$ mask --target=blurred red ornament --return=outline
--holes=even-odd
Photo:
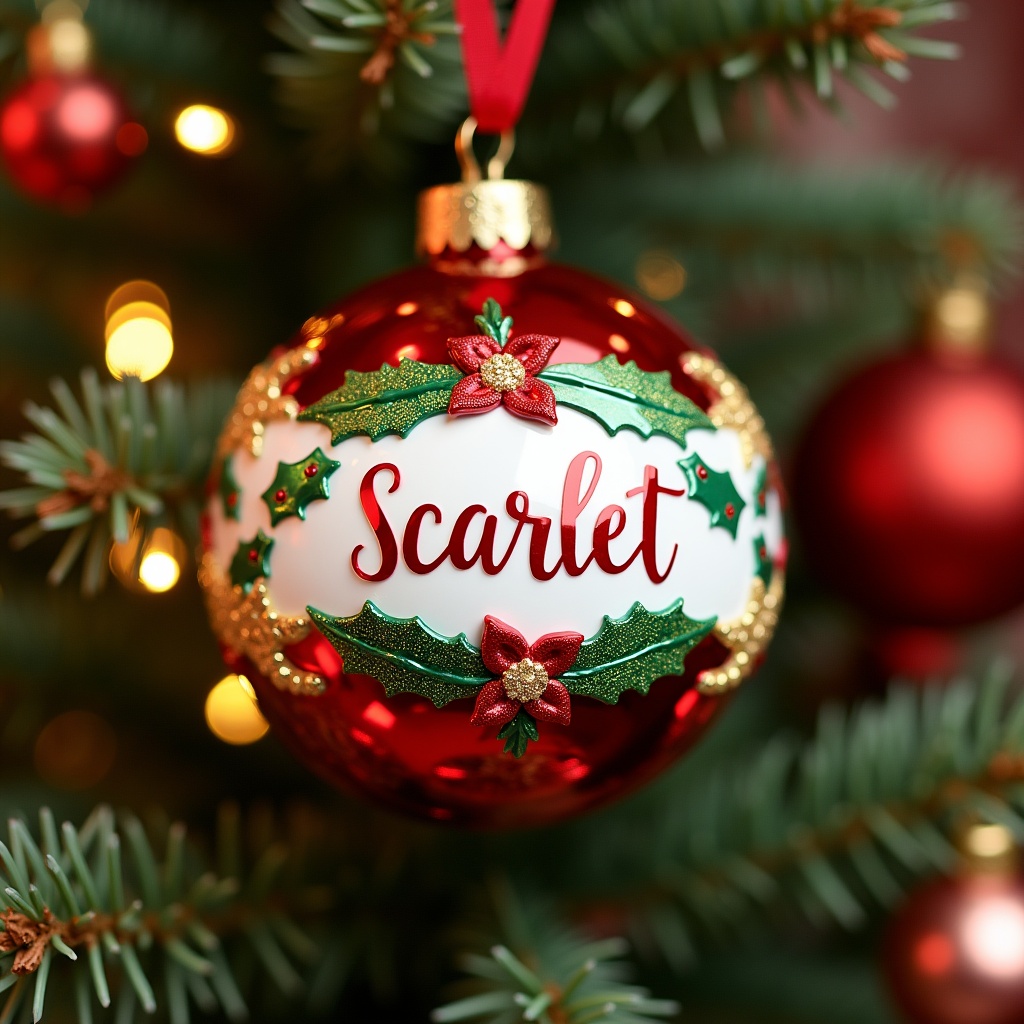
[[[1015,370],[984,355],[920,350],[888,358],[867,367],[842,384],[810,422],[795,462],[793,507],[808,559],[821,578],[852,603],[887,622],[918,626],[963,626],[1008,612],[1024,600],[1024,380]]]
[[[0,153],[11,179],[26,195],[76,213],[88,207],[95,197],[113,186],[123,175],[135,157],[143,153],[148,141],[145,129],[132,118],[118,89],[94,73],[58,74],[30,78],[6,98],[0,108]]]
[[[917,890],[893,916],[883,948],[883,969],[896,1002],[911,1024],[1019,1024],[1024,1018],[1024,880],[1014,873],[970,873],[933,882]]]

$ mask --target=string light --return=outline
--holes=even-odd
[[[222,155],[230,149],[235,138],[236,132],[234,120],[224,111],[210,105],[196,104],[184,108],[178,115],[175,122],[175,135],[180,145],[193,152],[207,156],[215,156]]]
[[[163,593],[173,588],[180,579],[183,544],[176,534],[164,527],[158,527],[153,532],[147,544],[139,566],[139,580],[146,589],[153,593]]]
[[[163,593],[172,589],[180,579],[181,567],[187,555],[184,543],[178,535],[166,527],[158,527],[147,535],[143,530],[135,529],[126,542],[112,544],[109,559],[110,568],[121,583],[131,590],[143,590],[153,593]]]
[[[173,340],[167,295],[156,285],[147,281],[130,281],[116,289],[108,300],[106,308],[106,363],[112,375],[117,379],[135,377],[143,381],[153,379],[167,367],[173,354]]]
[[[234,745],[245,745],[255,742],[264,736],[269,728],[257,705],[251,685],[244,676],[231,674],[222,679],[210,690],[205,703],[205,718],[210,731],[224,742]]]

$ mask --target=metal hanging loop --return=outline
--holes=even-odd
[[[481,169],[476,157],[473,146],[478,124],[474,117],[470,116],[464,120],[457,133],[455,143],[456,154],[462,173],[462,181],[467,184],[475,184],[482,179]],[[497,152],[487,161],[487,180],[503,180],[505,169],[513,153],[515,146],[515,130],[509,129],[500,134]]]

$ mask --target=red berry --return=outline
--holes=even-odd
[[[251,563],[257,563],[259,556],[257,549],[251,549],[248,553],[248,557]]]
[[[228,495],[226,500],[228,507],[233,508],[237,505],[238,496],[237,493],[232,493]]]
[[[725,513],[727,518],[732,519],[735,515],[735,508],[732,503],[728,503],[725,507]]]
[[[275,494],[275,501],[279,504],[284,502],[287,497],[287,493],[285,489],[279,489]]]
[[[708,476],[708,470],[703,466],[697,466],[697,474],[698,478],[702,480],[706,480]]]
[[[308,478],[312,478],[316,476],[318,472],[318,467],[314,464],[309,464],[304,469],[304,475]]]

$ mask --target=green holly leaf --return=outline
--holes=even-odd
[[[755,576],[761,578],[766,589],[770,587],[774,570],[774,566],[767,549],[765,538],[763,534],[754,538],[753,543],[755,558]]]
[[[438,707],[458,698],[474,696],[478,688],[494,678],[484,666],[479,649],[470,644],[464,633],[448,638],[434,631],[417,616],[404,619],[391,617],[368,601],[357,615],[346,618],[333,617],[312,607],[307,609],[312,621],[342,657],[347,672],[370,675],[382,681],[388,696],[403,692],[415,693],[428,698]]]
[[[394,434],[404,437],[424,418],[446,412],[452,388],[464,376],[458,368],[448,364],[428,364],[402,358],[397,367],[384,364],[379,371],[368,372],[348,371],[341,387],[322,398],[299,414],[299,420],[321,423],[331,429],[333,445],[354,436],[363,435],[375,441],[388,434]]]
[[[326,500],[329,496],[329,477],[340,467],[341,463],[328,458],[318,446],[308,457],[292,464],[279,462],[274,480],[261,496],[270,511],[271,523],[274,527],[283,519],[294,516],[304,520],[308,504],[315,500]]]
[[[503,347],[507,342],[513,322],[512,318],[507,316],[503,317],[500,304],[494,298],[489,298],[484,302],[482,315],[475,316],[474,321],[483,333]]]
[[[710,527],[720,527],[736,537],[740,516],[746,505],[735,486],[729,472],[718,472],[707,466],[696,452],[677,463],[686,477],[688,488],[688,498],[701,504],[710,511]]]
[[[535,719],[522,707],[513,719],[504,725],[498,734],[498,739],[506,741],[502,752],[510,753],[517,758],[522,757],[526,752],[529,742],[539,740],[539,733]]]
[[[645,695],[654,680],[666,675],[682,674],[685,656],[710,632],[716,622],[714,618],[701,621],[691,619],[683,611],[683,602],[681,598],[663,612],[649,612],[637,601],[626,615],[618,619],[606,616],[599,632],[584,642],[572,667],[558,678],[572,694],[590,696],[614,705],[625,690],[634,689]]]
[[[758,517],[767,517],[767,501],[768,485],[767,480],[768,476],[767,465],[762,465],[757,476],[754,494],[755,494],[754,515]]]
[[[621,429],[631,429],[645,439],[657,433],[669,437],[684,446],[686,432],[691,429],[714,429],[712,422],[697,405],[674,389],[668,371],[653,373],[640,370],[633,361],[623,365],[611,354],[595,364],[555,364],[539,372],[538,377],[552,387],[558,404],[574,408],[597,419],[612,437]]]
[[[270,574],[268,560],[275,541],[267,536],[259,528],[255,537],[249,542],[240,542],[230,565],[230,577],[233,584],[242,586],[247,593],[257,578],[268,578]]]
[[[220,478],[218,486],[218,492],[222,502],[223,511],[226,518],[238,521],[240,517],[240,489],[233,475],[232,457],[228,456],[221,465]]]

